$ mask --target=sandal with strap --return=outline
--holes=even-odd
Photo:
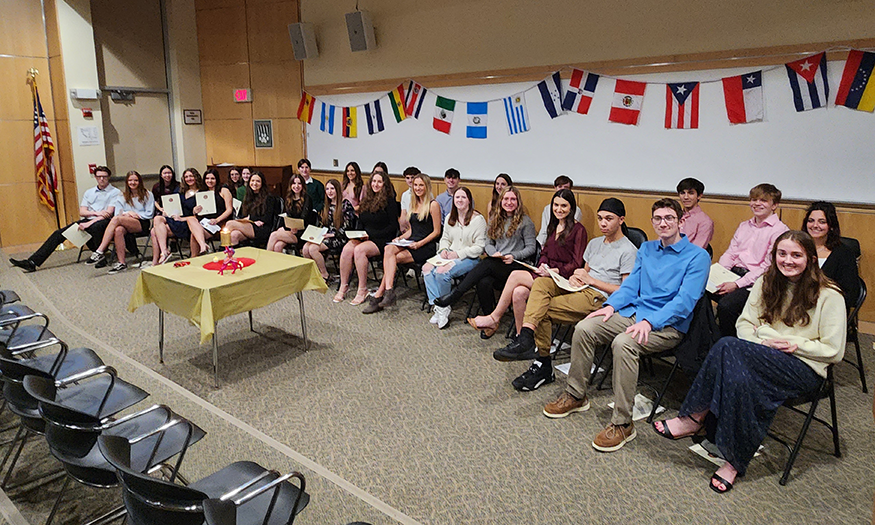
[[[350,303],[352,305],[359,305],[365,302],[368,296],[367,295],[367,290],[363,291],[359,290],[356,295]]]
[[[733,487],[733,484],[722,477],[715,473],[711,476],[711,480],[709,483],[709,487],[714,491],[719,494],[723,494],[730,491]],[[720,483],[725,487],[722,489],[715,484],[715,482]]]
[[[475,318],[467,318],[467,323],[480,332],[480,337],[483,339],[488,339],[498,330],[498,325],[483,328],[478,326]]]
[[[695,436],[704,435],[705,431],[704,424],[701,422],[690,416],[682,416],[688,418],[699,425],[699,428],[694,431],[675,436],[670,430],[667,424],[667,420],[658,421],[652,422],[652,427],[656,433],[668,439],[677,440]],[[657,423],[662,423],[662,431],[657,427]]]
[[[348,292],[348,286],[338,290],[337,294],[334,296],[333,301],[335,303],[339,303],[344,301],[346,293]]]

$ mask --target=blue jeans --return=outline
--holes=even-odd
[[[451,291],[453,278],[464,275],[473,269],[479,261],[478,259],[468,258],[456,259],[452,268],[448,271],[444,273],[438,273],[436,268],[427,274],[423,274],[429,304],[433,304],[434,299],[447,294]]]

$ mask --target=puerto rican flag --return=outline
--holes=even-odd
[[[763,120],[764,113],[762,79],[762,70],[741,75],[722,79],[727,116],[731,124],[740,124]]]
[[[630,125],[637,125],[641,110],[645,91],[647,84],[643,82],[638,82],[618,79],[616,80],[615,89],[611,110],[609,116],[609,121]]]
[[[590,107],[599,78],[599,75],[583,71],[578,69],[574,69],[571,78],[568,89],[565,94],[562,104],[563,109],[581,114],[587,114]]]
[[[665,125],[665,129],[697,129],[699,118],[699,82],[686,82],[684,83],[672,83],[666,84],[666,102]]]
[[[794,102],[797,112],[801,112],[826,106],[829,95],[829,86],[827,76],[827,65],[825,51],[818,54],[785,64],[788,74],[791,89],[793,93]]]

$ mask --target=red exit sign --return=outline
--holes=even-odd
[[[250,89],[234,89],[234,98],[235,102],[241,103],[246,102],[252,102],[252,94]]]

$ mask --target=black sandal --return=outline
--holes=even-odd
[[[733,483],[729,482],[720,476],[716,474],[713,474],[709,483],[710,488],[714,491],[719,494],[723,494],[729,491],[733,488]],[[715,482],[723,484],[724,488],[725,489],[721,489],[713,483]]]
[[[673,435],[666,423],[667,420],[657,421],[651,424],[655,432],[661,436],[673,440],[677,440],[700,435],[704,435],[705,430],[702,422],[696,420],[690,416],[683,416],[688,418],[699,425],[698,429],[689,433],[677,436]],[[657,423],[662,422],[662,430],[657,429]]]

